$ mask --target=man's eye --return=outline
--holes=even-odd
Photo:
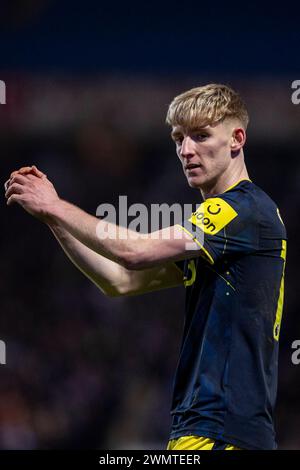
[[[208,134],[196,134],[195,137],[196,140],[201,141],[205,140],[208,136],[206,135]]]

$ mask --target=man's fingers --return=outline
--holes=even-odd
[[[32,171],[32,167],[28,166],[26,167],[22,167],[18,170],[13,171],[10,176],[10,178],[14,177],[17,174],[23,174],[30,173]]]
[[[47,175],[39,170],[35,165],[31,165],[33,166],[22,167],[18,170],[12,172],[10,176],[10,179],[7,180],[4,185],[5,190],[6,192],[11,183],[12,185],[12,179],[16,177],[18,175],[23,175],[28,176],[30,175],[41,178],[47,178]]]
[[[34,164],[33,166],[29,167],[24,167],[19,170],[19,173],[22,174],[30,174],[34,175],[38,177],[40,177],[47,176],[44,173],[39,170],[38,169]]]
[[[32,181],[36,181],[36,179],[37,177],[30,173],[31,174],[20,174],[18,173],[10,179],[8,187],[12,185],[14,183],[24,184],[28,183],[28,180]]]
[[[22,185],[15,183],[13,183],[13,184],[9,186],[8,190],[6,191],[5,196],[7,199],[13,194],[22,194],[24,191],[24,187]]]
[[[23,196],[19,194],[13,194],[8,198],[7,203],[8,207],[9,206],[13,204],[14,203],[23,201],[22,200],[22,198]]]
[[[39,170],[38,169],[34,164],[33,166],[31,166],[21,167],[19,170],[12,172],[10,176],[11,178],[17,174],[21,174],[25,175],[28,174],[32,174],[38,177],[46,177],[46,174],[45,174]]]
[[[15,183],[24,184],[29,181],[27,180],[29,179],[35,179],[36,177],[32,175],[28,174],[26,175],[22,175],[17,173],[16,175],[10,178],[10,181],[9,186],[10,186]]]
[[[10,183],[10,179],[9,179],[4,183],[4,187],[5,191],[6,192],[8,188]]]
[[[41,177],[45,176],[46,177],[47,175],[39,170],[38,169],[34,164],[32,167],[32,170],[36,176]]]

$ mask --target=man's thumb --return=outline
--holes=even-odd
[[[38,177],[46,177],[48,176],[39,170],[38,169],[34,164],[32,167],[32,172]]]

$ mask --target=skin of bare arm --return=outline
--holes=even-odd
[[[59,197],[52,183],[46,177],[37,177],[31,174],[26,175],[18,174],[11,177],[10,183],[5,195],[7,199],[7,205],[17,203],[32,215],[48,225],[58,225],[64,228],[79,241],[95,252],[117,263],[130,270],[143,270],[171,262],[193,257],[198,255],[201,248],[198,244],[191,240],[190,236],[181,230],[180,226],[176,225],[152,233],[142,234],[97,218]],[[110,236],[113,231],[114,235]]]
[[[182,285],[182,274],[174,263],[167,263],[166,265],[139,271],[134,271],[127,269],[115,262],[96,253],[79,241],[73,236],[63,227],[57,223],[47,224],[67,256],[80,271],[94,283],[106,295],[112,297],[127,295],[138,295],[152,291]],[[9,180],[4,184],[7,191],[12,180],[17,175],[32,175],[41,178],[46,178],[46,175],[34,166],[30,167],[24,167],[12,173]]]

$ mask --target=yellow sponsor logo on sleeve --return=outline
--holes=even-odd
[[[193,213],[188,221],[200,228],[206,233],[213,235],[217,234],[217,233],[232,221],[238,215],[236,211],[224,200],[220,198],[211,198],[202,203],[194,213]]]

